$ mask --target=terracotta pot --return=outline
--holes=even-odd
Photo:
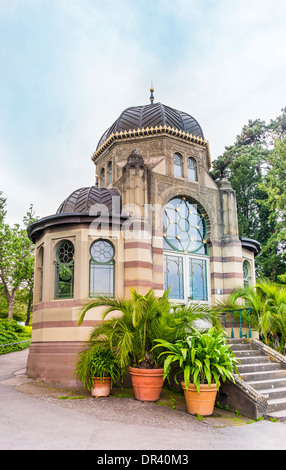
[[[93,386],[91,389],[91,394],[96,397],[105,397],[109,395],[110,394],[111,386],[111,379],[110,377],[106,377],[101,379],[100,377],[93,377]]]
[[[143,369],[130,367],[129,370],[131,376],[134,393],[136,399],[142,401],[155,401],[159,399],[163,384],[164,380],[164,369]]]
[[[198,414],[202,416],[210,416],[213,412],[214,406],[217,393],[217,388],[216,384],[211,384],[211,387],[207,384],[200,384],[200,394],[198,394],[196,386],[190,382],[187,390],[184,382],[180,382],[184,391],[187,409],[188,413],[193,414],[193,415]]]

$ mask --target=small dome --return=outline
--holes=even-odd
[[[155,126],[164,126],[166,125],[204,139],[204,136],[201,128],[198,122],[193,117],[186,113],[172,108],[161,103],[155,103],[141,106],[131,107],[124,110],[116,121],[112,125],[112,126],[105,131],[98,143],[97,148],[98,150],[111,134],[115,134],[117,132],[133,130]]]
[[[101,204],[107,207],[110,214],[113,212],[117,214],[121,213],[121,198],[119,192],[115,189],[108,189],[104,187],[99,188],[95,186],[85,187],[76,190],[69,195],[63,202],[59,207],[56,214],[69,213],[84,213],[89,212],[92,206]]]

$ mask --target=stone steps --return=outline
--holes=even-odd
[[[240,362],[237,367],[240,379],[250,386],[267,399],[267,410],[264,416],[268,418],[276,419],[282,421],[286,421],[286,369],[283,369],[280,362],[269,356],[259,349],[255,349],[250,342],[245,342],[241,339],[227,339],[235,355]]]
[[[275,391],[276,389],[285,388],[286,388],[286,380],[281,378],[275,379],[265,380],[261,380],[249,381],[248,384],[257,390],[261,393],[267,393],[267,390],[271,389]]]

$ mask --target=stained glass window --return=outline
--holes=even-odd
[[[172,198],[167,204],[164,213],[164,283],[165,289],[171,287],[170,298],[176,300],[185,302],[192,301],[208,301],[209,297],[209,290],[208,271],[209,267],[208,246],[206,241],[207,233],[206,214],[191,199],[186,196]]]
[[[40,274],[40,294],[39,298],[40,302],[42,301],[43,287],[43,275],[44,257],[44,249],[45,248],[41,247],[39,252],[40,268],[39,266]]]
[[[182,166],[183,160],[182,155],[178,153],[175,153],[174,156],[174,176],[177,177],[183,177],[183,170]]]
[[[97,240],[91,245],[90,252],[91,256],[90,263],[90,279],[89,296],[92,297],[96,296],[97,294],[101,294],[114,295],[114,247],[109,241],[105,240]]]
[[[243,264],[243,275],[244,287],[248,287],[249,285],[249,270],[247,261],[244,261]]]
[[[179,256],[165,255],[164,258],[164,268],[165,284],[166,288],[171,286],[170,298],[175,299],[184,299],[184,288],[183,265],[183,258]]]
[[[101,187],[105,187],[105,170],[103,167],[101,170]]]
[[[202,259],[189,258],[189,270],[190,290],[190,294],[189,296],[191,300],[200,301],[204,301],[208,300],[207,272],[206,260]]]
[[[197,181],[197,164],[195,159],[191,157],[189,157],[188,160],[188,180],[193,181]]]
[[[206,241],[207,228],[205,218],[205,214],[200,210],[196,204],[186,197],[176,197],[169,201],[165,208],[164,215],[164,248],[175,250],[187,253],[207,254],[208,247]]]
[[[109,161],[108,166],[108,184],[110,185],[112,182],[112,163],[113,162]]]
[[[56,261],[55,284],[55,298],[59,299],[64,298],[73,298],[74,272],[74,246],[72,242],[68,240],[63,240],[59,245],[56,252]]]

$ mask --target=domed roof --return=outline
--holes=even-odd
[[[99,188],[95,186],[87,187],[80,188],[72,192],[62,203],[57,210],[57,214],[70,213],[84,213],[88,212],[95,205],[103,205],[107,208],[109,213],[113,213],[120,214],[121,210],[121,198],[119,192],[115,189],[108,189],[104,187]]]
[[[179,111],[175,109],[158,102],[140,106],[130,107],[124,110],[116,121],[104,133],[98,143],[97,148],[98,150],[108,138],[108,137],[117,132],[122,132],[136,129],[147,128],[158,126],[168,126],[204,139],[202,130],[198,122],[190,115],[185,112]]]

